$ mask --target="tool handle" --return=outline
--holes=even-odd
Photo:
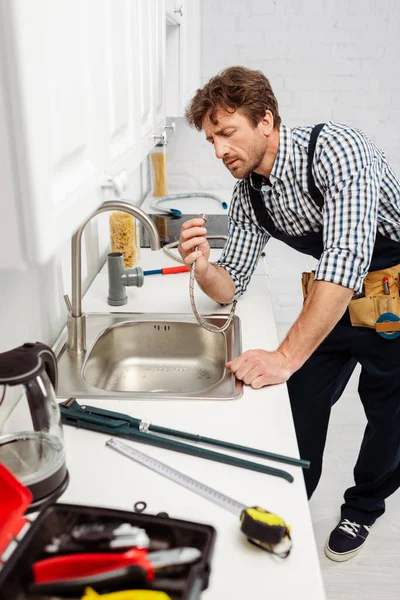
[[[76,578],[79,577],[92,575],[113,569],[127,567],[134,564],[143,568],[149,581],[153,580],[154,572],[151,562],[147,559],[147,550],[136,548],[123,553],[85,553],[59,556],[46,559],[36,562],[33,566],[34,582],[39,583]]]
[[[283,470],[277,469],[255,462],[242,459],[228,454],[224,454],[188,444],[165,437],[152,434],[151,435],[135,430],[130,430],[126,435],[126,427],[117,431],[111,431],[112,435],[117,435],[146,444],[171,450],[205,459],[230,465],[241,468],[275,476],[280,477],[291,483],[294,479],[291,474]]]
[[[145,571],[140,567],[136,565],[130,565],[130,566],[113,570],[108,570],[104,572],[71,579],[60,580],[41,583],[32,583],[29,589],[30,593],[34,595],[57,597],[81,596],[87,586],[94,586],[98,593],[110,591],[112,589],[120,590],[128,587],[144,587],[148,585]]]
[[[310,462],[306,460],[294,458],[258,449],[204,436],[198,434],[194,434],[151,424],[150,423],[149,430],[150,433],[158,433],[192,441],[211,445],[244,453],[284,463],[302,467],[308,469],[310,466]]]
[[[165,275],[178,273],[187,272],[189,271],[189,269],[186,265],[182,265],[180,266],[163,268],[162,270],[162,274]]]

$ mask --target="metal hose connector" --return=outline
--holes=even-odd
[[[225,323],[220,327],[211,324],[204,321],[197,309],[194,296],[195,266],[195,261],[191,266],[190,270],[189,285],[189,292],[190,300],[193,312],[196,319],[201,326],[207,330],[214,333],[223,333],[228,329],[232,322],[234,315],[236,307],[237,301],[235,300],[233,301],[230,313]],[[207,222],[207,215],[203,214],[199,216],[204,219],[205,222]],[[198,245],[195,249],[196,252],[198,249]]]

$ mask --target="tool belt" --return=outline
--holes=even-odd
[[[390,337],[390,333],[400,332],[400,264],[391,267],[376,271],[369,272],[364,279],[363,294],[355,295],[348,305],[351,324],[356,327],[365,327],[373,329],[385,337]],[[314,277],[315,271],[309,273],[305,271],[302,275],[302,288],[304,300],[306,299],[312,288],[314,281]],[[388,289],[389,293],[385,293],[383,278],[387,278]]]

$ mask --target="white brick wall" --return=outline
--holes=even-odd
[[[290,126],[316,123],[331,119],[361,128],[382,148],[396,172],[400,176],[400,0],[260,0],[202,0],[202,85],[223,68],[237,64],[262,70],[270,80],[278,100],[283,121]],[[228,189],[235,182],[222,164],[213,157],[212,147],[204,141],[204,135],[192,130],[181,119],[168,147],[169,163],[169,186],[174,187]],[[276,242],[271,242],[268,249],[271,283],[277,320],[281,330],[294,319],[301,305],[299,273],[310,267],[310,260],[280,245],[276,252]]]

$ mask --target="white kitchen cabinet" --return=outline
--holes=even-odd
[[[200,85],[200,0],[167,0],[166,21],[166,113],[168,117],[184,116],[185,108]]]
[[[141,150],[140,143],[141,138],[139,112],[139,98],[137,97],[138,65],[140,57],[137,39],[138,31],[138,10],[137,3],[129,0],[118,1],[106,0],[103,4],[105,12],[102,22],[104,43],[104,75],[105,79],[103,83],[105,93],[97,100],[103,104],[102,112],[105,116],[105,129],[106,137],[105,144],[106,158],[105,162],[111,175],[127,168],[130,164],[134,164]]]
[[[106,38],[106,66],[107,80],[105,84],[106,93],[107,133],[107,174],[112,176],[124,170],[128,173],[138,166],[154,145],[154,135],[160,135],[165,121],[165,57],[164,2],[160,0],[106,0],[106,12],[104,22]]]
[[[166,109],[165,104],[165,73],[166,45],[165,6],[163,1],[155,0],[154,32],[153,36],[154,44],[153,42],[154,71],[153,75],[154,81],[154,89],[153,93],[154,103],[154,115],[156,128],[165,124]]]
[[[0,150],[3,155],[0,166],[3,196],[0,207],[0,268],[21,268],[47,261],[74,232],[83,220],[106,198],[102,186],[107,176],[114,176],[125,170],[128,176],[136,170],[154,144],[154,134],[160,134],[165,121],[165,0],[46,0],[1,0],[0,5]]]
[[[140,136],[143,141],[152,131],[154,120],[154,106],[152,100],[154,81],[154,71],[152,70],[154,61],[154,46],[153,41],[155,37],[154,16],[155,9],[154,0],[138,0],[138,39],[139,61],[138,60],[140,89],[139,96],[140,124]]]

